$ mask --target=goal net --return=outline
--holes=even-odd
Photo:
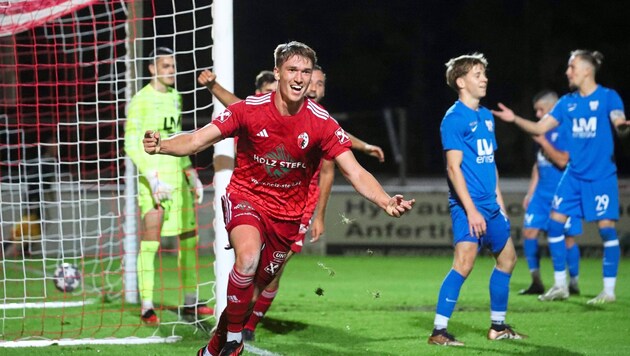
[[[160,46],[174,49],[177,69],[174,86],[182,96],[182,121],[184,130],[190,130],[210,122],[212,101],[207,89],[198,87],[196,77],[200,69],[212,67],[212,0],[48,0],[44,1],[10,0],[0,2],[0,200],[0,346],[93,343],[169,342],[178,339],[178,330],[214,326],[214,318],[182,315],[183,298],[177,238],[163,238],[155,263],[154,301],[160,321],[160,326],[147,326],[141,322],[136,267],[138,244],[143,232],[137,201],[138,174],[123,150],[127,107],[131,97],[151,80],[148,68],[150,51]],[[208,195],[196,207],[199,240],[197,294],[200,302],[214,306],[214,282],[212,247],[214,235],[211,218],[212,197]],[[191,159],[205,186],[210,186],[211,160],[201,155]]]

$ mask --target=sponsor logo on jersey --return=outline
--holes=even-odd
[[[582,117],[583,118],[573,118],[573,122],[572,131],[574,138],[592,138],[596,136],[597,126],[597,117],[594,116],[587,119]]]
[[[269,176],[275,178],[281,178],[293,169],[306,169],[306,164],[303,162],[296,161],[287,151],[284,145],[280,145],[273,151],[266,154],[265,156],[253,155],[253,159],[257,162],[263,165]]]
[[[229,119],[231,117],[232,113],[227,109],[226,109],[218,115],[215,119],[221,123],[223,123]]]
[[[267,133],[266,129],[264,129],[262,130],[256,134],[256,136],[261,137],[269,137],[268,133]]]
[[[298,144],[298,145],[301,149],[305,149],[308,146],[309,142],[309,135],[305,132],[304,132],[299,135],[297,140]]]
[[[241,202],[235,206],[234,209],[237,210],[254,210],[254,209],[249,202]]]
[[[599,101],[597,100],[593,101],[591,101],[589,102],[589,106],[591,110],[591,111],[595,111],[597,110],[599,105]]]
[[[485,120],[485,123],[489,132],[493,132],[493,121],[491,120]]]
[[[559,133],[557,132],[553,132],[550,137],[552,142],[558,141],[557,140],[559,136]]]
[[[348,141],[349,141],[349,137],[346,133],[342,128],[340,128],[335,131],[335,135],[336,135],[339,141],[339,143],[343,144]]]
[[[472,121],[474,122],[470,122],[469,125],[471,129],[471,130],[473,133],[477,130],[478,124],[478,122],[476,121]]]
[[[281,262],[285,260],[287,256],[287,252],[279,251],[274,251],[273,253],[273,257],[274,261]]]
[[[489,143],[486,139],[477,139],[477,146],[478,156],[476,160],[477,164],[488,163],[494,163],[494,150],[492,142]]]
[[[575,103],[569,103],[567,106],[567,110],[570,112],[574,111],[577,107],[577,104]]]

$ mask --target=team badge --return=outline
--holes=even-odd
[[[591,111],[596,111],[598,107],[599,103],[599,101],[597,100],[595,101],[590,101],[589,104]]]
[[[301,149],[305,149],[308,146],[309,142],[309,137],[307,133],[305,131],[298,136],[298,145]]]
[[[342,128],[340,128],[335,131],[335,135],[336,135],[340,143],[342,144],[348,141],[349,139],[349,137]]]
[[[489,132],[493,132],[493,121],[491,120],[485,120],[485,123]]]
[[[229,119],[229,118],[232,114],[227,108],[214,119],[217,120],[222,123],[223,123]]]

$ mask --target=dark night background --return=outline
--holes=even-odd
[[[280,43],[296,40],[306,43],[317,51],[319,62],[327,74],[327,90],[323,105],[332,113],[350,113],[350,119],[340,121],[346,130],[385,149],[388,162],[381,164],[363,155],[356,155],[365,167],[379,175],[397,173],[381,114],[384,107],[407,109],[409,176],[443,176],[443,165],[438,126],[445,111],[456,99],[456,93],[444,84],[445,61],[464,53],[483,52],[489,60],[489,91],[482,104],[493,109],[498,101],[504,102],[525,117],[534,118],[530,99],[541,89],[550,88],[564,95],[568,90],[565,72],[569,51],[580,48],[598,50],[606,56],[596,81],[617,90],[626,104],[630,103],[630,73],[628,66],[630,47],[627,37],[630,32],[628,4],[623,1],[526,1],[522,0],[456,1],[324,1],[312,2],[268,1],[234,1],[235,92],[242,97],[253,93],[255,76],[261,69],[273,69],[273,50]],[[514,127],[503,123],[497,123],[498,146],[497,163],[502,176],[527,176],[530,172],[535,150],[531,139]],[[617,160],[621,176],[628,176],[630,172],[628,165],[630,140],[617,141]]]

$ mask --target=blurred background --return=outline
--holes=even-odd
[[[383,165],[364,155],[357,155],[363,165],[378,175],[396,174],[398,168],[394,159],[391,142],[385,133],[384,108],[403,109],[407,117],[407,173],[411,176],[443,176],[443,162],[439,132],[439,125],[444,113],[458,97],[445,83],[445,61],[464,53],[483,52],[489,60],[489,92],[482,105],[493,109],[500,100],[525,117],[534,118],[531,99],[540,89],[549,88],[563,95],[568,89],[565,72],[570,50],[581,48],[601,51],[606,58],[597,79],[600,84],[616,89],[627,104],[630,100],[630,72],[627,67],[630,49],[626,34],[630,33],[630,12],[625,1],[512,0],[456,1],[427,0],[417,1],[340,1],[324,0],[305,3],[289,1],[234,1],[235,92],[242,98],[254,91],[254,77],[260,70],[273,68],[273,50],[280,43],[292,40],[302,41],[316,50],[320,64],[327,74],[326,96],[322,103],[339,120],[345,129],[368,142],[383,147],[388,159]],[[514,127],[498,122],[497,135],[499,149],[496,159],[502,176],[529,176],[534,160],[535,147],[531,139]],[[617,142],[617,161],[621,177],[630,175],[630,165],[624,164],[630,157],[630,142]],[[394,122],[398,130],[398,119],[394,112]]]

